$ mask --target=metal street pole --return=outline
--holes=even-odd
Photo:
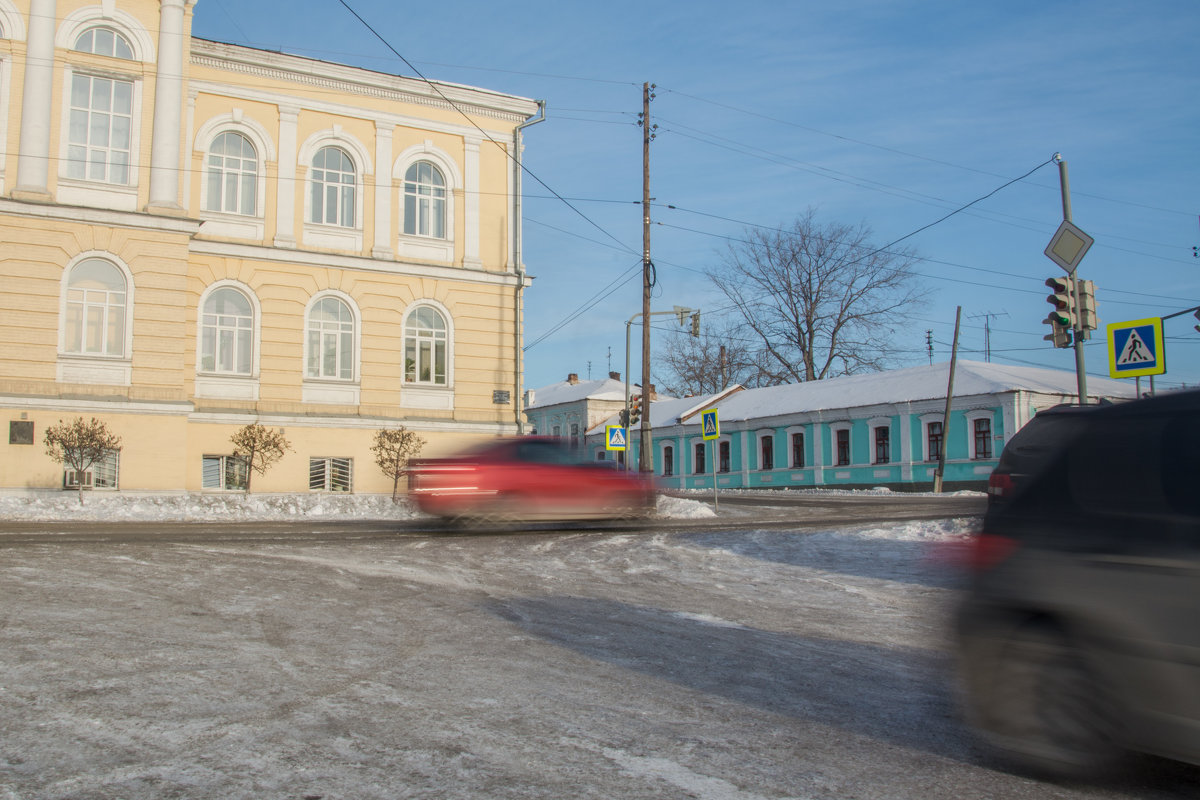
[[[1077,385],[1080,405],[1087,405],[1087,386],[1083,343],[1084,331],[1083,308],[1081,290],[1081,282],[1076,271],[1072,276],[1074,280],[1075,308],[1074,348],[1077,374]],[[1063,218],[1066,222],[1073,222],[1072,217],[1067,162],[1057,153],[1055,157],[1059,167],[1062,200]]]

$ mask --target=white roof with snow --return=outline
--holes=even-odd
[[[718,408],[722,422],[742,421],[810,411],[850,409],[886,404],[945,399],[950,362],[794,384],[742,390],[736,387],[722,394],[653,402],[651,418],[652,428],[674,425],[714,406]],[[1074,372],[1035,367],[1003,365],[959,359],[956,365],[954,392],[955,397],[990,395],[1021,391],[1070,396],[1077,393],[1077,379]],[[1137,391],[1132,382],[1088,375],[1088,396],[1133,399]],[[603,424],[614,424],[616,416],[591,429],[589,433],[603,430]]]
[[[734,394],[718,404],[722,421],[746,420],[797,412],[859,408],[868,406],[945,398],[948,384],[949,362],[932,365],[749,390]],[[953,393],[955,397],[987,395],[1026,391],[1055,395],[1074,395],[1078,392],[1075,372],[1034,367],[1003,365],[959,359],[956,365]],[[1089,397],[1134,398],[1136,391],[1134,383],[1089,375],[1087,380]]]
[[[565,380],[533,390],[534,397],[533,402],[528,405],[526,410],[540,408],[588,399],[599,400],[613,400],[624,401],[625,393],[625,383],[611,378],[599,380],[578,381],[574,383]],[[631,394],[640,393],[640,386],[635,384],[630,387]]]

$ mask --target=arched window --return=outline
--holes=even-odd
[[[256,213],[258,158],[254,147],[246,137],[237,132],[227,131],[218,135],[214,140],[207,159],[207,210],[252,216]]]
[[[311,176],[311,223],[351,227],[355,227],[356,178],[354,162],[346,152],[336,147],[325,147],[318,151],[313,161]]]
[[[446,238],[446,183],[443,174],[435,165],[428,161],[419,161],[410,165],[405,173],[404,234],[424,236],[442,239]]]
[[[349,306],[338,297],[326,296],[317,301],[310,309],[307,324],[307,362],[306,373],[308,377],[344,380],[353,380],[355,361],[355,317]]]
[[[228,286],[213,291],[204,302],[201,318],[201,341],[200,368],[201,372],[247,375],[252,374],[253,354],[254,314],[250,300],[241,292]]]
[[[446,321],[437,310],[429,306],[421,305],[412,310],[405,319],[405,381],[411,383],[441,385],[447,385],[448,345],[448,334]]]
[[[73,48],[78,51],[130,60],[134,59],[133,49],[124,35],[108,27],[95,27],[87,30],[78,37]]]
[[[65,352],[75,354],[123,356],[125,352],[128,289],[124,274],[115,265],[100,259],[90,258],[79,263],[71,269],[67,282],[65,338]]]

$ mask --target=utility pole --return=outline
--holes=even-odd
[[[981,314],[973,315],[970,319],[984,318],[984,339],[985,361],[990,363],[990,319],[994,317],[1008,316],[1006,312],[985,312]]]
[[[650,156],[650,144],[655,137],[656,125],[651,125],[649,110],[655,84],[643,83],[643,108],[640,122],[643,132],[643,246],[642,317],[644,321],[642,333],[642,373],[643,413],[641,419],[641,431],[639,457],[639,472],[653,472],[653,452],[651,442],[651,366],[650,327],[648,323],[650,317],[651,292],[655,282],[654,268],[651,259],[650,232],[651,228],[650,205],[651,201],[649,172]]]
[[[947,395],[943,417],[942,428],[938,458],[938,464],[936,469],[933,489],[935,493],[942,493],[943,480],[950,428],[949,422],[951,411],[961,316],[961,306],[957,306],[956,319],[947,389]]]

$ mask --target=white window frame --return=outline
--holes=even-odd
[[[449,309],[440,302],[430,299],[422,299],[411,304],[404,310],[401,345],[401,406],[405,408],[450,410],[454,409],[455,383],[455,329],[454,318]],[[446,326],[446,384],[427,383],[419,381],[414,382],[407,379],[406,357],[409,336],[408,323],[411,313],[423,306],[429,307],[440,315]],[[544,425],[538,425],[539,429],[546,430],[551,420],[543,420]]]
[[[806,453],[809,443],[809,432],[806,426],[792,426],[785,429],[787,452],[787,468],[793,470],[806,469],[811,466],[810,461],[807,457]],[[794,460],[793,437],[798,433],[802,438],[802,458],[803,464],[799,465],[793,464]]]
[[[830,466],[835,468],[855,466],[853,447],[854,440],[853,433],[853,424],[849,422],[829,424],[831,446],[830,461]],[[841,430],[847,432],[848,458],[847,463],[840,463],[838,456],[838,434]]]
[[[869,445],[870,453],[870,464],[875,465],[885,466],[897,464],[896,451],[897,437],[893,436],[893,417],[881,416],[868,419],[868,426],[870,437]],[[884,462],[878,461],[877,430],[881,428],[888,430],[888,461]]]
[[[757,461],[757,466],[759,471],[773,471],[780,469],[778,455],[778,450],[776,438],[777,431],[774,429],[762,429],[755,432],[755,438]],[[772,466],[768,469],[764,467],[765,453],[764,454],[763,441],[768,438],[771,440],[772,462]]]
[[[439,308],[427,302],[419,302],[412,305],[406,310],[404,318],[403,374],[405,383],[409,385],[445,388],[451,385],[451,375],[452,352],[450,331],[451,327],[446,313]],[[444,379],[439,381],[434,377],[428,380],[421,379],[421,362],[420,357],[423,342],[432,342],[429,355],[432,361],[430,368],[431,375],[436,364],[438,345],[441,345],[445,367]],[[419,312],[427,309],[438,315],[443,325],[441,330],[430,335],[419,333],[428,329],[414,327],[412,320]],[[410,379],[408,364],[411,339],[418,357],[414,365],[414,377]]]
[[[710,447],[708,441],[701,438],[696,438],[688,441],[689,453],[689,469],[688,476],[696,476],[712,474],[711,466],[708,462],[717,458],[716,447]],[[702,447],[704,466],[703,470],[697,470],[696,447]]]
[[[393,164],[392,181],[397,184],[399,199],[399,210],[397,230],[397,253],[401,259],[453,263],[457,233],[456,201],[464,186],[463,172],[453,157],[428,141],[402,151]],[[405,190],[405,179],[409,166],[418,161],[428,161],[439,169],[446,183],[445,222],[445,238],[438,238],[404,233],[404,225],[407,197]]]
[[[260,362],[261,352],[261,325],[262,315],[261,306],[256,294],[249,286],[234,280],[221,280],[210,285],[201,296],[197,308],[195,359],[196,370],[195,393],[196,397],[257,401],[259,397]],[[239,292],[250,302],[253,318],[251,328],[251,360],[249,373],[210,372],[203,370],[204,325],[205,306],[212,295],[223,289],[231,289]]]
[[[251,217],[259,215],[258,190],[260,157],[251,140],[239,131],[224,130],[214,136],[204,163],[203,193],[205,197],[203,210],[207,212]],[[250,153],[214,152],[218,141],[235,141],[244,144]]]
[[[79,383],[127,386],[131,384],[131,374],[135,297],[135,288],[132,275],[127,265],[113,254],[102,251],[87,251],[78,255],[67,264],[61,277],[59,315],[57,370],[56,378],[59,383]],[[78,352],[71,349],[71,344],[68,340],[68,311],[71,274],[75,268],[90,260],[102,261],[116,268],[125,281],[124,327],[120,352],[112,354]]]
[[[107,2],[77,9],[66,16],[56,30],[55,39],[56,48],[72,52],[79,37],[90,28],[100,27],[109,28],[123,35],[133,52],[133,60],[92,54],[80,53],[78,59],[87,60],[88,66],[70,59],[65,65],[60,104],[60,129],[57,199],[59,203],[137,212],[142,149],[141,135],[144,104],[144,65],[154,63],[156,58],[154,39],[137,18]],[[73,82],[76,74],[129,82],[132,86],[130,147],[127,182],[122,184],[69,177],[70,115]],[[104,67],[95,66],[103,59]]]
[[[88,26],[82,30],[76,35],[72,48],[75,52],[81,52],[132,61],[135,59],[133,46],[128,37],[119,29],[110,25],[100,23]],[[113,35],[113,53],[98,53],[95,49],[97,43],[96,34],[100,31]],[[79,40],[88,34],[92,34],[92,50],[83,50],[79,48]],[[119,45],[123,45],[129,54],[125,55],[121,54]]]
[[[679,465],[675,456],[678,449],[674,442],[667,442],[659,444],[660,454],[660,459],[663,466],[663,470],[660,474],[664,477],[676,477],[680,475],[678,469]],[[667,456],[668,452],[671,454],[670,465],[671,463],[671,472],[666,472],[666,466],[668,462]]]
[[[264,126],[235,108],[231,113],[212,118],[197,130],[194,140],[198,146],[195,152],[199,156],[200,196],[198,216],[205,221],[201,234],[231,238],[238,238],[262,241],[265,235],[266,193],[267,187],[267,164],[277,162],[277,153],[273,139]],[[229,131],[245,137],[255,149],[258,156],[257,165],[255,211],[252,215],[238,214],[208,210],[208,163],[212,146],[218,136]]]
[[[922,462],[936,462],[938,454],[930,452],[929,441],[929,423],[935,422],[941,424],[944,423],[944,413],[931,413],[919,416],[920,426],[921,449],[923,457]],[[947,427],[943,424],[942,429],[942,434],[943,438],[948,434]],[[949,453],[947,456],[949,460]]]
[[[58,198],[61,203],[108,207],[126,211],[135,211],[137,204],[137,190],[140,167],[141,120],[143,82],[138,75],[103,72],[68,63],[66,69],[63,89]],[[116,182],[108,178],[102,179],[91,178],[87,173],[89,162],[85,162],[85,174],[82,178],[69,174],[74,162],[71,157],[71,124],[73,88],[76,77],[127,84],[130,88],[130,124],[128,157],[126,165],[127,174],[125,182]]]
[[[967,439],[972,460],[988,460],[997,458],[999,454],[995,441],[995,412],[990,409],[982,409],[968,412],[964,415],[967,428]],[[975,421],[982,419],[989,421],[991,456],[981,457],[977,451],[975,432]]]
[[[442,240],[446,239],[450,226],[446,215],[450,191],[444,173],[436,163],[428,159],[420,159],[409,163],[401,188],[404,198],[403,204],[402,231],[403,235]],[[439,179],[440,183],[432,179],[423,182],[419,174],[422,167],[428,167],[430,173]],[[419,171],[415,179],[408,176],[414,170]],[[414,230],[408,230],[411,215]]]
[[[309,490],[314,492],[337,493],[344,493],[349,494],[353,492],[353,458],[343,457],[309,457]],[[334,482],[338,474],[339,468],[344,476],[344,488],[335,488]],[[319,486],[315,485],[314,477],[319,477]]]
[[[333,128],[313,133],[300,148],[298,155],[298,168],[305,176],[303,184],[303,243],[309,246],[352,251],[356,253],[362,253],[365,210],[366,178],[374,174],[371,159],[364,145],[335,125]],[[355,180],[354,213],[354,224],[350,226],[314,222],[312,202],[314,161],[318,153],[326,147],[338,148],[345,152],[353,164]]]
[[[348,294],[335,290],[326,290],[314,295],[306,306],[303,323],[302,401],[307,403],[351,405],[358,405],[360,398],[360,377],[362,316],[357,304]],[[341,301],[349,308],[353,326],[350,377],[309,375],[310,349],[310,320],[312,312],[319,303],[328,298],[335,298]]]

